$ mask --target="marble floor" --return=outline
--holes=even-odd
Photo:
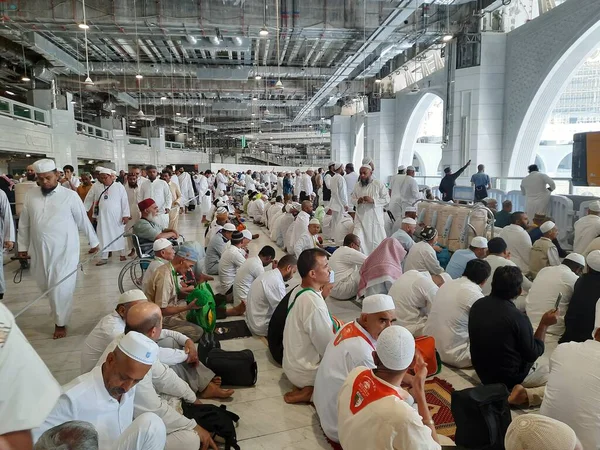
[[[280,366],[273,362],[264,342],[258,338],[251,337],[223,342],[223,348],[227,350],[249,349],[253,351],[260,370],[256,387],[237,389],[232,399],[226,402],[228,408],[241,417],[237,431],[241,448],[245,450],[270,449],[330,449],[322,433],[314,408],[307,405],[286,405],[282,395],[292,388]],[[119,293],[117,282],[118,274],[125,263],[119,261],[115,254],[103,267],[95,267],[93,263],[87,264],[78,275],[74,309],[67,339],[52,340],[53,325],[47,299],[41,299],[17,319],[18,325],[61,385],[80,375],[80,355],[82,342],[101,317],[112,311]],[[7,292],[2,302],[15,314],[27,304],[39,296],[40,292],[29,272],[25,271],[19,284],[14,283],[13,279],[19,263],[6,261],[4,267],[7,283]],[[179,227],[186,240],[204,241],[204,228],[200,226],[198,212],[181,216]],[[459,390],[472,386],[474,372],[467,370],[455,370],[444,367],[438,376]],[[359,316],[360,308],[352,302],[343,302],[328,298],[327,302],[331,312],[342,320],[349,321]],[[249,225],[249,229],[260,234],[258,239],[250,243],[250,254],[255,256],[263,245],[271,245],[276,248],[278,257],[284,255],[257,226]],[[87,247],[84,243],[81,255],[82,260],[88,258]],[[290,280],[290,287],[296,286],[298,280]]]

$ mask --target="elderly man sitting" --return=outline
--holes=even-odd
[[[360,271],[363,264],[367,257],[360,251],[361,245],[360,239],[355,234],[347,234],[343,241],[343,246],[338,248],[330,258],[329,263],[335,279],[331,291],[330,295],[340,300],[352,299],[356,297],[360,280]]]
[[[556,246],[552,241],[558,236],[558,229],[554,222],[548,221],[539,226],[543,236],[535,242],[532,247],[530,253],[529,272],[533,280],[544,267],[561,265],[560,264],[559,252]]]
[[[322,248],[322,243],[321,245],[319,234],[321,227],[320,223],[318,219],[310,219],[306,232],[300,236],[300,239],[295,243],[294,248],[294,253],[297,259],[299,255],[305,250],[312,248]]]
[[[488,242],[486,238],[479,236],[477,236],[472,239],[468,249],[462,249],[455,251],[450,260],[446,269],[447,273],[454,279],[462,277],[467,264],[470,260],[477,259],[482,259],[487,256]]]
[[[230,223],[225,223],[222,227],[212,238],[209,242],[206,250],[205,267],[206,273],[213,275],[218,275],[219,271],[219,262],[227,246],[227,244],[231,239],[232,235],[236,230],[235,226]]]
[[[407,217],[401,220],[401,228],[392,234],[391,237],[397,239],[404,248],[408,254],[410,250],[415,243],[413,237],[416,229],[417,223],[414,219]]]
[[[157,218],[159,214],[158,208],[155,202],[152,198],[147,198],[138,203],[138,207],[141,213],[141,217],[132,228],[132,232],[138,237],[141,245],[151,243],[160,238],[173,239],[178,239],[179,235],[177,231],[168,229],[163,229],[162,225],[158,224]]]

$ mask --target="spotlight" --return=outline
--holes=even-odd
[[[443,36],[442,39],[443,42],[448,42],[452,40],[453,39],[453,35],[451,34],[447,34]]]
[[[86,24],[88,23],[81,23],[77,26],[81,29],[82,29],[86,30],[89,29],[89,25]]]
[[[142,79],[143,77],[144,76],[140,74],[136,74],[136,79]]]
[[[269,33],[268,28],[267,30],[266,26],[263,26],[259,32],[259,35],[262,36],[267,36]]]

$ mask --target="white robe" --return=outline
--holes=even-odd
[[[506,242],[508,251],[511,253],[511,259],[521,270],[525,274],[529,272],[530,253],[532,246],[531,239],[528,233],[520,225],[512,224],[503,228],[499,236]]]
[[[305,250],[313,248],[318,248],[317,241],[317,235],[311,235],[307,230],[300,238],[299,240],[295,242],[294,249],[295,258],[299,258],[300,254]]]
[[[173,200],[171,191],[168,184],[164,180],[156,179],[152,181],[149,180],[141,185],[143,199],[151,198],[155,201],[159,211],[157,217],[157,221],[164,229],[168,228],[169,220],[168,210],[172,207]]]
[[[574,225],[574,244],[573,249],[575,253],[583,254],[590,243],[596,238],[600,236],[600,216],[589,214],[576,221]]]
[[[124,183],[124,188],[127,195],[129,205],[130,215],[130,220],[127,225],[126,229],[130,229],[139,221],[141,217],[141,213],[137,204],[143,200],[142,195],[141,187],[139,181],[137,188],[131,188],[128,183]],[[126,245],[128,250],[132,248],[132,242],[130,237],[126,241]]]
[[[28,192],[20,216],[18,234],[18,251],[28,251],[31,258],[31,272],[41,291],[45,291],[77,268],[80,253],[79,240],[79,231],[85,234],[92,248],[98,246],[99,241],[88,218],[87,213],[77,193],[59,186],[45,197],[40,188],[33,188]],[[75,274],[48,293],[54,321],[57,326],[67,326],[71,315],[73,304],[73,295],[76,283]]]
[[[438,287],[433,281],[430,272],[420,272],[413,269],[402,274],[399,279],[394,282],[388,293],[393,299],[396,309],[396,316],[398,319],[398,324],[404,327],[417,337],[422,335],[425,324],[434,299],[438,291]]]
[[[555,182],[546,174],[539,172],[532,172],[523,179],[521,183],[521,190],[526,199],[526,212],[531,221],[536,213],[544,214],[548,214],[551,193],[548,189],[548,186],[552,191],[556,189]]]
[[[389,203],[390,199],[388,191],[384,184],[377,180],[372,180],[367,186],[363,186],[359,181],[355,186],[352,196],[352,201],[356,208],[354,233],[361,239],[362,248],[365,254],[369,255],[386,237],[384,222],[384,214],[383,207]],[[374,203],[358,203],[358,199],[365,196],[373,197]]]
[[[224,193],[227,189],[227,185],[228,181],[227,176],[221,173],[219,171],[216,176],[217,184],[217,191],[222,190]]]
[[[267,336],[269,323],[275,309],[286,294],[286,287],[280,270],[276,269],[264,272],[253,281],[248,292],[246,300],[246,311],[245,318],[247,326],[253,334],[260,336]]]
[[[333,212],[330,225],[326,233],[330,236],[334,233],[331,228],[336,226],[339,222],[343,213],[349,209],[347,188],[345,178],[337,172],[329,181],[329,187],[331,191],[331,195],[329,203],[329,207]]]
[[[334,272],[334,283],[330,295],[338,299],[343,300],[349,299],[356,296],[360,279],[360,270],[367,256],[351,247],[343,246],[337,249],[330,258],[329,263],[330,267]]]
[[[181,207],[186,207],[193,203],[192,200],[195,197],[190,174],[186,172],[184,172],[177,176],[179,183],[182,196],[181,203]]]
[[[308,213],[301,211],[296,217],[293,224],[293,229],[290,240],[286,244],[287,252],[291,254],[292,253],[296,243],[300,240],[301,236],[308,231],[308,226],[310,221],[310,217]]]
[[[15,230],[14,223],[9,201],[4,191],[0,190],[0,256],[3,254],[4,243],[8,241],[15,242]],[[0,294],[5,293],[6,287],[3,265],[0,269]]]
[[[88,210],[94,205],[98,205],[98,215],[94,215],[97,219],[97,232],[103,254],[105,254],[110,251],[117,251],[125,249],[125,239],[122,235],[126,229],[122,219],[130,216],[130,211],[128,197],[124,187],[120,183],[114,182],[108,187],[100,183],[95,185],[88,193],[83,206]]]
[[[277,196],[281,196],[283,199],[283,177],[277,177],[277,185],[276,194]]]
[[[206,193],[209,189],[208,179],[203,175],[199,173],[197,180],[197,187],[199,195],[199,202],[201,214],[204,216],[208,214],[210,210],[211,206],[212,194],[206,195]]]
[[[408,175],[404,174],[397,174],[392,177],[390,183],[390,200],[389,209],[392,213],[396,220],[402,216],[402,204],[401,191],[403,187],[407,180]]]

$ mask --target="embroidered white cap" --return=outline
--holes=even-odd
[[[249,240],[251,241],[253,239],[252,234],[249,230],[246,229],[242,231],[242,234],[244,238]]]
[[[309,225],[318,225],[320,226],[321,224],[319,220],[315,218],[314,218],[309,221]]]
[[[388,295],[382,294],[376,294],[364,298],[362,304],[362,313],[366,314],[370,314],[377,313],[385,311],[395,310],[395,305],[392,297]]]
[[[376,348],[377,355],[383,364],[387,369],[398,371],[407,369],[412,362],[415,354],[415,343],[414,338],[410,332],[405,328],[401,326],[390,326],[381,332],[377,341]]]
[[[595,271],[599,271],[600,273],[600,250],[593,250],[587,255],[586,260],[588,266]]]
[[[414,225],[416,226],[417,224],[416,220],[413,219],[409,217],[403,218],[401,223],[405,224]]]
[[[415,167],[411,165],[407,167],[406,170],[409,171],[415,171]]]
[[[399,171],[406,170],[406,166],[402,165],[401,165],[399,166],[398,166],[397,170]]]
[[[404,209],[405,213],[408,212],[417,212],[417,208],[413,206],[409,206]]]
[[[361,168],[365,168],[372,171],[372,170],[371,166],[367,164],[364,164],[359,168],[363,169]]]
[[[232,232],[236,231],[236,226],[231,223],[227,223],[223,226],[223,230],[226,231]]]
[[[155,342],[146,336],[140,333],[133,331],[131,331],[122,337],[117,346],[126,356],[136,361],[146,365],[152,365],[157,360],[159,348]]]
[[[99,171],[100,174],[107,174],[112,175],[113,170],[106,168],[101,168]]]
[[[142,300],[147,300],[147,298],[143,291],[136,289],[131,290],[127,291],[120,295],[118,301],[117,305],[119,305]]]
[[[480,248],[488,248],[488,242],[486,238],[479,236],[475,236],[472,240],[470,244],[471,247]]]
[[[37,161],[33,164],[35,172],[39,174],[41,173],[45,173],[53,171],[57,169],[56,165],[54,161],[50,159],[42,159]]]
[[[160,239],[155,240],[153,244],[153,251],[156,252],[160,251],[171,246],[172,246],[172,244],[169,240],[164,238],[160,238]]]
[[[554,228],[556,227],[555,223],[551,221],[546,221],[548,222],[544,222],[540,227],[541,232],[544,234],[550,231]]]
[[[565,260],[569,260],[574,262],[582,266],[585,266],[585,259],[582,254],[575,253],[571,253],[565,257]]]
[[[588,205],[588,209],[591,211],[596,212],[600,212],[600,203],[599,201],[595,201]]]
[[[574,450],[578,442],[577,436],[573,429],[564,423],[552,418],[538,414],[529,413],[521,415],[513,419],[507,430],[505,438],[505,450],[537,449],[552,450]]]

